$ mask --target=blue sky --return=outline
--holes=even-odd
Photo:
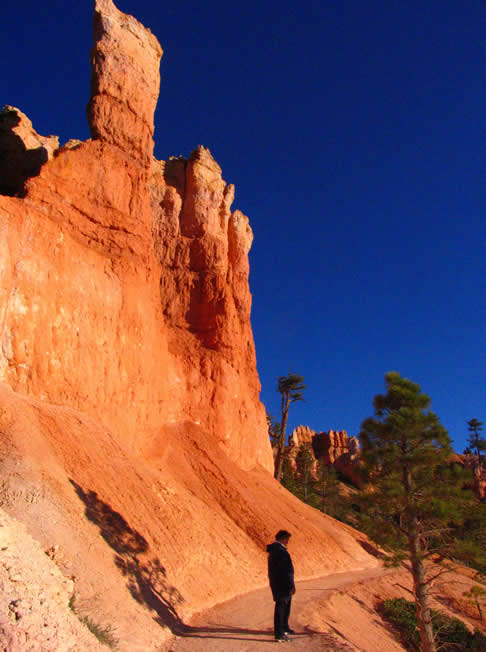
[[[253,303],[252,320],[264,404],[276,417],[280,408],[275,379],[292,369],[306,378],[305,402],[293,405],[288,426],[306,424],[316,430],[341,429],[357,435],[361,421],[372,414],[372,396],[384,390],[384,374],[393,369],[419,383],[460,451],[464,448],[468,419],[486,420],[485,382],[486,370],[486,236],[481,145],[484,140],[484,5],[469,0],[309,1],[187,2],[171,4],[153,0],[118,0],[117,7],[139,19],[155,33],[163,48],[161,93],[156,113],[155,156],[188,155],[199,143],[209,148],[222,168],[225,181],[236,184],[235,206],[248,215],[256,238],[250,256]],[[28,114],[39,134],[59,134],[62,140],[89,137],[85,114],[90,78],[89,53],[92,40],[92,3],[19,0],[3,5],[0,31],[2,62],[1,104],[13,104]]]

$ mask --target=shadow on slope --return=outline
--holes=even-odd
[[[156,613],[155,621],[161,625],[168,626],[172,633],[183,637],[206,638],[227,638],[235,640],[251,640],[262,642],[260,638],[248,639],[248,635],[268,637],[270,630],[255,630],[243,628],[210,626],[194,627],[185,624],[177,613],[177,607],[183,603],[184,599],[177,589],[168,583],[166,570],[159,559],[148,554],[150,546],[144,536],[130,526],[122,515],[105,502],[100,499],[95,491],[86,491],[72,479],[69,479],[77,495],[85,505],[85,516],[99,528],[101,536],[115,552],[114,563],[127,580],[127,587],[133,598]],[[239,639],[238,634],[244,636]]]
[[[112,509],[110,505],[101,500],[95,491],[86,491],[72,479],[69,479],[77,495],[86,506],[85,510],[86,518],[99,527],[101,536],[115,552],[114,562],[122,574],[127,580],[127,587],[134,599],[148,608],[155,611],[157,615],[155,619],[159,624],[168,626],[174,634],[183,631],[186,627],[177,613],[177,607],[184,602],[184,598],[175,587],[168,583],[166,570],[158,558],[148,556],[149,545],[146,539],[137,531],[131,528],[121,514]]]

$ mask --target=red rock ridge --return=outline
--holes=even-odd
[[[267,440],[264,409],[259,400],[259,386],[250,320],[251,298],[248,287],[248,252],[253,238],[247,219],[238,211],[230,213],[235,188],[222,180],[221,171],[207,150],[200,148],[186,161],[173,159],[166,163],[153,161],[153,114],[159,89],[159,61],[162,51],[155,37],[132,17],[119,12],[110,0],[97,0],[95,12],[92,93],[87,112],[93,140],[61,148],[27,184],[27,197],[23,200],[0,197],[3,225],[4,264],[1,271],[2,348],[0,359],[1,376],[17,391],[81,409],[128,434],[128,444],[155,454],[165,425],[193,421],[207,430],[244,469],[260,464],[270,471],[273,462]]]

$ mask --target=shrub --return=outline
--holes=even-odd
[[[486,637],[478,629],[473,633],[458,619],[449,617],[435,610],[431,610],[433,630],[436,640],[437,647],[442,652],[454,652],[465,651],[486,652]],[[420,637],[418,631],[415,604],[402,598],[385,600],[382,606],[384,617],[399,630],[401,641],[407,649],[414,651],[420,651]]]
[[[415,608],[415,604],[402,598],[386,599],[383,604],[383,613],[386,619],[394,625],[398,630],[404,646],[411,650],[420,650],[420,638],[417,626],[417,622]]]
[[[118,650],[118,639],[116,638],[114,629],[109,625],[103,626],[96,623],[88,616],[79,614],[76,608],[75,602],[76,600],[75,595],[73,592],[68,604],[70,610],[75,614],[82,624],[84,624],[97,639],[101,643],[109,647],[114,650]]]
[[[118,642],[113,629],[110,625],[104,626],[98,624],[93,621],[87,616],[78,617],[79,619],[97,639],[99,642],[111,648],[117,650]]]

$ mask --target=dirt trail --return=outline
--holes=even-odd
[[[233,599],[196,616],[191,623],[172,642],[168,649],[172,652],[189,652],[200,650],[222,652],[269,651],[269,643],[276,645],[273,636],[273,603],[269,589],[261,589]],[[292,603],[291,626],[298,633],[292,637],[292,649],[300,651],[328,650],[345,651],[357,650],[354,646],[348,645],[332,635],[314,632],[307,626],[306,617],[312,604],[347,586],[364,580],[378,578],[387,572],[382,568],[374,568],[362,571],[340,573],[308,581],[298,582],[296,586],[297,590]]]

